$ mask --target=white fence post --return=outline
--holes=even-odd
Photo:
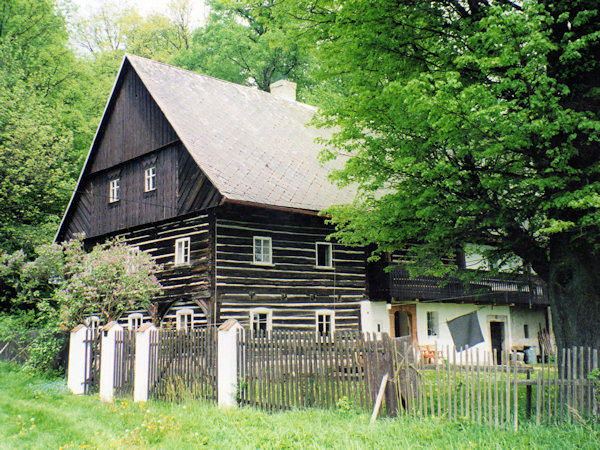
[[[116,335],[117,331],[122,331],[123,327],[119,325],[114,321],[111,321],[101,329],[102,336],[101,349],[100,377],[99,386],[100,400],[104,402],[112,402],[114,394],[114,377],[115,363]]]
[[[151,332],[157,329],[152,323],[146,323],[136,330],[136,341],[134,373],[134,402],[144,402],[148,400],[149,388],[149,375],[150,353],[150,340]]]
[[[86,367],[89,363],[90,356],[89,351],[86,359],[86,340],[88,328],[85,325],[81,324],[72,329],[70,334],[69,353],[67,375],[67,386],[73,394],[83,394],[85,391],[85,375]]]
[[[219,407],[236,407],[237,377],[237,331],[243,328],[235,319],[229,319],[219,327],[218,331],[217,352],[217,394]]]

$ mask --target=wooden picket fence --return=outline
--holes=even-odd
[[[115,345],[114,378],[113,384],[114,388],[114,395],[117,397],[127,397],[133,395],[135,359],[135,331],[126,329],[115,332]]]
[[[475,350],[457,351],[453,347],[437,348],[424,352],[412,347],[415,362],[414,367],[417,374],[417,394],[398,412],[416,417],[441,417],[453,421],[465,421],[488,425],[495,428],[508,428],[517,431],[520,422],[533,421],[537,424],[559,424],[597,420],[600,388],[589,375],[591,371],[598,368],[598,350],[580,347],[562,350],[555,355],[541,355],[539,364],[527,366],[517,361],[517,353],[503,354],[500,358],[490,352]],[[508,362],[500,365],[494,362],[498,360]]]
[[[269,410],[278,410],[308,407],[329,408],[344,407],[365,410],[371,409],[381,381],[382,371],[392,372],[393,339],[377,340],[374,336],[352,331],[337,331],[334,336],[319,336],[313,331],[274,331],[254,337],[248,330],[241,330],[238,334],[238,387],[237,400],[240,405],[247,405]],[[387,406],[383,412],[392,417],[396,411],[395,396],[387,394]]]
[[[377,341],[373,335],[350,332],[336,332],[334,336],[319,337],[313,332],[291,331],[276,331],[253,337],[247,329],[238,333],[238,403],[270,410],[310,407],[328,408],[351,407],[360,410],[371,410],[384,374],[388,374],[390,381],[385,385],[383,415],[407,414],[417,418],[437,417],[449,420],[485,424],[491,427],[517,430],[520,423],[528,421],[547,424],[559,424],[598,419],[599,386],[587,375],[598,367],[598,351],[590,348],[563,349],[556,355],[541,355],[539,364],[527,365],[517,359],[517,353],[497,355],[477,349],[464,350],[448,347],[423,351],[412,345],[409,340],[391,339],[386,333]]]
[[[217,364],[216,355],[217,332],[215,327],[207,327],[202,329],[178,331],[166,329],[153,330],[150,335],[149,394],[154,398],[171,401],[179,401],[195,398],[216,401]]]
[[[84,341],[85,345],[84,368],[84,393],[89,394],[98,393],[99,389],[101,355],[101,332],[97,329],[88,329],[86,332],[86,337]]]

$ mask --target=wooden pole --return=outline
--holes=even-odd
[[[370,419],[370,424],[373,424],[377,418],[383,399],[388,379],[388,372],[382,378],[382,379],[377,396],[374,406],[371,418]]]

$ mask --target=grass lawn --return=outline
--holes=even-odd
[[[81,448],[196,448],[200,446],[227,448],[440,448],[448,449],[459,448],[600,448],[600,434],[597,428],[574,426],[558,428],[532,427],[523,428],[516,434],[506,431],[498,431],[479,426],[446,423],[432,419],[419,421],[405,418],[380,420],[375,425],[369,425],[369,415],[342,411],[300,410],[271,414],[248,409],[222,411],[211,405],[196,401],[180,404],[153,402],[141,404],[120,400],[112,404],[101,404],[96,396],[74,396],[67,392],[64,380],[46,379],[23,371],[19,368],[0,363],[0,449]]]

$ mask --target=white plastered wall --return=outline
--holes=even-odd
[[[477,350],[491,352],[490,321],[495,321],[504,322],[504,350],[510,350],[511,340],[510,311],[508,306],[492,306],[468,304],[434,303],[416,303],[417,319],[417,338],[419,346],[430,346],[432,349],[435,344],[445,352],[446,346],[452,347],[454,344],[448,327],[447,322],[460,316],[476,311],[484,340],[485,341],[471,348]],[[427,331],[427,311],[432,311],[437,312],[439,323],[438,327],[439,331],[438,336],[428,336]]]
[[[536,346],[537,354],[539,354],[538,331],[546,327],[546,309],[511,308],[512,346],[517,350],[521,350],[526,347]],[[524,327],[526,323],[528,326],[529,334],[529,338],[525,338]]]
[[[364,332],[376,332],[378,337],[384,332],[390,334],[390,324],[388,303],[384,302],[374,302],[367,300],[360,301],[361,311],[361,330]]]

